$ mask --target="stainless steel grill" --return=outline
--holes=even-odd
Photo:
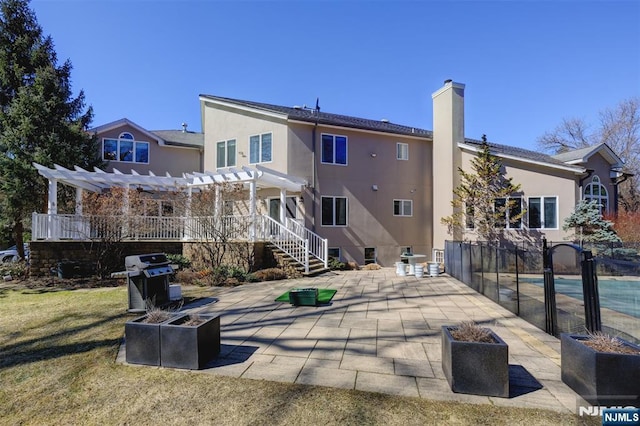
[[[174,272],[165,254],[161,253],[133,255],[125,257],[125,271],[115,272],[111,276],[117,278],[127,278],[129,302],[129,312],[145,312],[147,304],[157,306],[165,305],[169,303],[169,278]]]

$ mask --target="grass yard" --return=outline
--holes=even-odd
[[[441,402],[348,390],[231,378],[206,373],[137,366],[117,365],[115,361],[126,320],[133,317],[126,313],[127,295],[125,287],[64,290],[47,287],[31,289],[0,288],[0,425],[109,425],[113,424],[266,425],[286,424],[295,425],[423,425],[427,424],[468,425],[540,425],[581,424],[584,420],[574,416],[539,410]],[[209,296],[215,288],[182,288],[185,299]]]

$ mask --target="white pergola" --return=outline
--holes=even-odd
[[[68,185],[76,188],[76,214],[82,215],[82,191],[101,192],[113,187],[132,188],[139,188],[152,191],[186,191],[190,194],[194,191],[213,186],[218,189],[221,184],[241,184],[248,187],[249,197],[250,215],[254,216],[256,212],[256,192],[258,188],[276,188],[280,190],[280,205],[285,206],[287,192],[300,193],[307,184],[305,180],[294,177],[260,166],[219,169],[214,172],[209,171],[186,173],[181,177],[170,176],[167,172],[166,176],[158,176],[151,172],[147,175],[142,175],[134,170],[129,173],[124,173],[114,168],[112,173],[96,168],[92,172],[77,166],[72,170],[56,164],[53,169],[37,163],[33,163],[39,174],[48,180],[48,199],[47,214],[52,215],[57,214],[57,183]],[[284,222],[285,208],[280,208],[280,221]]]

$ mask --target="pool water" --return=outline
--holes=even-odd
[[[598,279],[598,289],[601,307],[611,309],[640,319],[640,280],[634,280]],[[559,277],[555,277],[555,292],[581,300],[583,300],[583,292],[581,279],[568,279]],[[544,282],[542,278],[521,278],[521,281],[531,283],[542,287]]]

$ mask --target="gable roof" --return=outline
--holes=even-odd
[[[569,164],[553,157],[547,154],[522,148],[488,142],[491,153],[500,157],[513,159],[552,167],[559,168],[579,173],[584,173],[585,169],[577,165]],[[474,151],[479,151],[483,142],[477,140],[465,138],[465,143],[458,146],[469,148]]]
[[[204,134],[200,132],[177,130],[154,130],[150,132],[161,138],[168,145],[177,146],[204,148]]]
[[[241,100],[209,95],[200,95],[200,99],[204,101],[211,102],[270,113],[274,113],[282,116],[289,120],[296,121],[300,121],[308,123],[328,125],[388,133],[428,138],[432,138],[433,134],[431,131],[415,127],[407,126],[380,120],[374,120],[344,115],[328,113],[305,107],[289,107],[257,102]]]
[[[623,167],[623,162],[613,150],[605,143],[601,143],[599,144],[579,149],[565,152],[554,155],[553,157],[568,164],[579,164],[586,163],[594,154],[599,153],[614,167]]]
[[[98,126],[89,130],[90,133],[101,133],[121,127],[126,126],[132,127],[138,131],[151,139],[157,140],[160,144],[164,144],[164,140],[157,135],[155,135],[146,129],[139,125],[126,118],[123,118],[118,120]]]
[[[204,137],[203,133],[179,130],[164,130],[150,131],[126,118],[117,120],[88,130],[92,133],[101,133],[121,127],[126,126],[133,128],[146,136],[150,139],[157,140],[160,145],[171,146],[177,146],[193,148],[202,148],[204,145]]]

